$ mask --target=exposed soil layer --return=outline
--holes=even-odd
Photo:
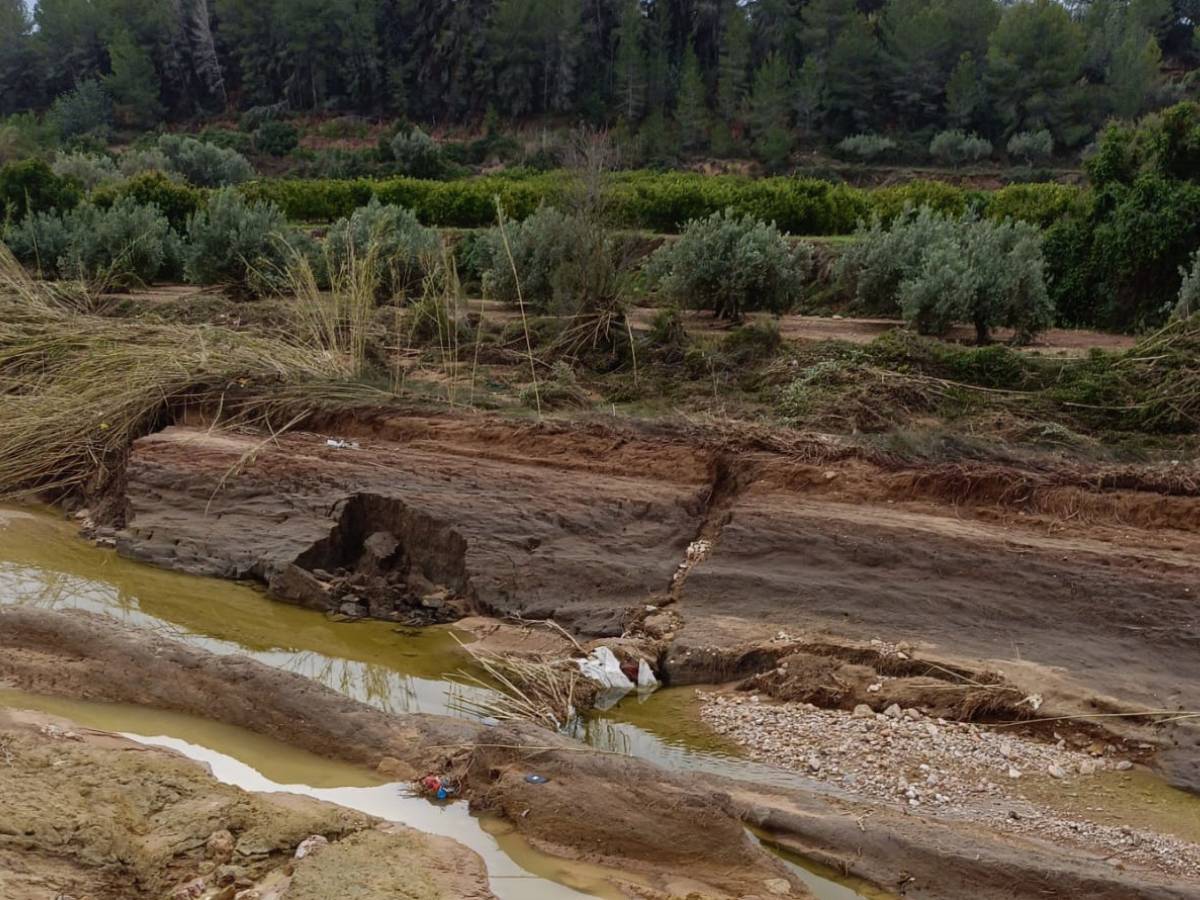
[[[463,782],[474,808],[501,813],[534,845],[562,855],[645,875],[662,895],[698,890],[721,896],[749,896],[761,891],[764,880],[784,878],[797,898],[807,896],[799,883],[790,881],[786,870],[748,839],[729,799],[699,780],[670,775],[647,763],[583,749],[568,740],[530,726],[485,727],[465,721],[434,716],[394,716],[353,701],[302,676],[274,669],[243,657],[221,657],[91,615],[15,608],[0,610],[0,681],[36,693],[131,703],[180,711],[252,730],[319,755],[376,768],[397,780],[413,779],[431,770],[451,774]],[[523,777],[534,765],[550,782],[531,786]]]
[[[729,670],[731,654],[784,630],[838,640],[908,641],[928,660],[972,659],[971,671],[989,668],[1027,694],[1096,697],[1089,711],[1200,709],[1200,624],[1195,600],[1200,580],[1200,480],[1193,468],[1076,470],[949,467],[906,468],[831,444],[617,429],[600,425],[520,424],[479,417],[419,417],[382,413],[308,423],[325,434],[292,434],[273,439],[178,426],[136,442],[129,458],[120,551],[135,558],[196,573],[259,578],[281,599],[350,614],[419,621],[446,620],[468,612],[558,621],[584,637],[614,637],[633,630],[666,641],[665,676],[676,684],[754,674],[775,661],[746,651]],[[1171,738],[1184,746],[1162,755],[1176,784],[1200,788],[1194,733],[1181,727]]]
[[[419,439],[384,442],[361,440],[358,449],[332,449],[317,435],[289,435],[266,444],[257,436],[211,433],[199,429],[173,428],[137,442],[127,472],[126,532],[120,536],[119,549],[130,557],[199,574],[262,579],[279,598],[332,609],[346,602],[346,588],[375,615],[402,618],[412,610],[439,610],[449,601],[477,611],[556,619],[585,633],[620,635],[626,611],[668,584],[677,556],[687,545],[707,487],[705,467],[692,465],[692,478],[653,480],[645,476],[671,467],[649,447],[603,459],[596,465],[545,465],[540,459],[505,458],[501,444],[486,453],[486,435],[476,435],[480,447],[430,446]],[[617,474],[618,467],[642,477]]]
[[[205,896],[264,888],[262,896],[376,898],[492,897],[482,859],[457,843],[390,824],[385,832],[373,818],[300,796],[252,794],[216,781],[203,767],[166,750],[148,747],[105,733],[73,728],[70,722],[0,709],[0,895],[9,900],[37,900],[70,896],[95,900]],[[323,851],[292,861],[297,846],[314,834],[330,841]],[[339,884],[337,892],[312,893],[312,884]],[[397,895],[395,874],[404,871],[404,892]]]
[[[890,807],[863,804],[814,784],[812,791],[746,785],[710,776],[671,775],[638,760],[596,752],[529,726],[488,728],[431,716],[394,716],[352,701],[307,679],[241,658],[219,657],[86,614],[15,608],[0,611],[0,682],[34,692],[153,705],[242,726],[332,758],[373,765],[399,779],[434,766],[461,776],[474,806],[502,813],[536,846],[639,875],[638,896],[806,896],[803,887],[744,835],[743,823],[753,825],[777,841],[882,886],[925,899],[1043,897],[1048,891],[1089,898],[1186,898],[1200,895],[1195,888],[1152,873],[1099,866],[1090,855],[1022,836],[1002,837],[966,821],[950,827]],[[533,767],[551,780],[532,786],[522,776]],[[311,897],[331,882],[312,877]],[[345,853],[369,839],[352,840]]]

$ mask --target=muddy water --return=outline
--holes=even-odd
[[[478,853],[485,860],[493,893],[504,900],[567,900],[584,897],[618,898],[624,896],[607,882],[603,868],[541,855],[499,820],[470,816],[465,803],[436,804],[410,794],[407,784],[389,783],[368,770],[323,758],[244,729],[179,713],[123,704],[95,703],[0,689],[0,707],[33,710],[68,719],[80,726],[121,734],[141,743],[169,748],[209,766],[216,779],[249,791],[299,793],[431,833],[451,837]]]
[[[0,506],[0,602],[105,613],[135,626],[150,628],[216,653],[244,653],[262,662],[310,677],[340,692],[388,711],[461,715],[454,698],[480,690],[455,684],[448,677],[471,662],[450,629],[404,629],[382,622],[337,623],[318,613],[271,601],[254,587],[213,579],[196,578],[135,563],[79,540],[76,527],[54,512]],[[699,723],[694,689],[662,690],[643,698],[630,697],[616,709],[582,723],[578,737],[595,746],[653,760],[662,766],[802,786],[810,783],[800,776],[738,758],[735,748]],[[116,706],[104,729],[180,741],[195,753],[219,754],[277,784],[305,793],[321,790],[372,790],[372,786],[345,782],[350,775],[325,759],[304,760],[300,750],[281,754],[277,743],[242,730],[160,711]],[[496,822],[473,826],[491,833],[507,864],[539,872],[550,886],[571,885],[593,896],[607,896],[601,875],[558,868],[558,861],[536,853]],[[838,885],[814,874],[810,879],[820,900],[843,898]],[[444,832],[402,817],[414,827],[450,834],[484,853],[459,831]],[[291,759],[302,768],[290,774],[276,767]],[[260,740],[273,745],[266,753]],[[544,896],[526,892],[521,897]]]

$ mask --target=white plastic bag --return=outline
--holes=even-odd
[[[598,683],[606,688],[614,688],[627,691],[633,689],[634,685],[622,671],[618,660],[609,648],[601,646],[594,649],[588,657],[576,661],[583,676]]]
[[[639,691],[652,690],[658,687],[659,683],[645,659],[640,659],[639,662],[637,687]]]

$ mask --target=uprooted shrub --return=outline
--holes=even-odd
[[[253,297],[269,293],[278,288],[288,257],[288,243],[291,236],[284,215],[273,203],[246,200],[234,188],[225,188],[212,193],[205,207],[189,218],[187,228],[187,242],[184,254],[184,268],[187,279],[196,284],[225,286],[236,294]]]
[[[422,226],[412,212],[400,206],[381,203],[373,196],[367,206],[360,208],[347,218],[339,219],[329,231],[326,247],[327,265],[333,270],[347,267],[352,257],[363,258],[373,253],[378,274],[376,298],[382,301],[415,288],[431,269],[438,255],[440,242],[436,231]]]
[[[1040,232],[1027,223],[981,219],[971,212],[958,217],[945,216],[925,207],[907,213],[886,227],[877,219],[861,227],[856,239],[839,260],[836,274],[853,291],[857,302],[867,312],[889,315],[899,314],[922,334],[940,334],[956,323],[974,324],[980,344],[987,341],[994,326],[1012,327],[1022,340],[1052,325],[1055,310],[1047,292]]]
[[[812,270],[812,248],[807,244],[790,245],[775,226],[747,216],[739,216],[728,209],[705,218],[689,220],[678,240],[660,247],[648,261],[645,271],[649,286],[665,299],[693,308],[710,309],[719,317],[737,321],[746,310],[785,311],[799,298]]]
[[[235,150],[222,148],[214,144],[179,135],[167,134],[159,138],[158,145],[173,170],[181,175],[190,183],[196,186],[213,188],[242,183],[253,177],[255,173],[249,161]]]
[[[153,204],[142,204],[125,197],[106,208],[87,203],[65,213],[32,213],[5,233],[6,243],[19,260],[46,276],[79,278],[99,288],[116,289],[149,283],[161,278],[179,274],[180,240],[163,213]]]

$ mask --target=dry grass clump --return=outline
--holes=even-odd
[[[453,703],[460,711],[474,715],[491,717],[501,721],[523,720],[533,722],[556,731],[564,731],[576,717],[580,702],[584,702],[589,687],[574,664],[568,660],[547,661],[480,651],[460,642],[460,645],[472,658],[483,674],[479,675],[460,670],[458,674],[460,681],[485,689],[479,696],[456,695]]]
[[[149,430],[170,408],[191,404],[213,407],[225,422],[263,421],[272,408],[287,404],[291,418],[306,405],[317,406],[330,390],[345,400],[347,391],[361,399],[378,391],[348,383],[329,385],[347,376],[352,366],[338,350],[287,337],[268,337],[211,326],[163,325],[82,314],[53,286],[30,279],[7,250],[0,245],[0,452],[0,494],[102,486],[132,440]],[[294,390],[297,385],[307,386],[299,397]]]

